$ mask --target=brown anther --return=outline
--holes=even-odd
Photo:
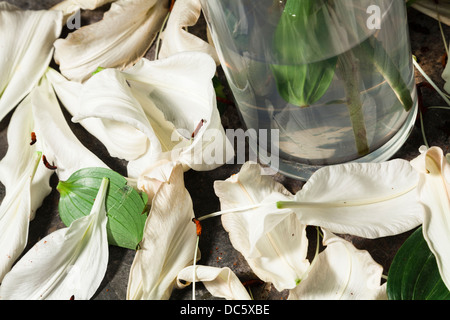
[[[196,225],[196,232],[197,236],[200,236],[202,231],[202,227],[201,224],[199,220],[195,218],[192,219],[192,220]]]
[[[43,162],[46,167],[47,168],[51,170],[55,170],[58,168],[52,164],[52,165],[49,163],[45,155],[43,155],[42,158]]]
[[[31,140],[30,145],[34,145],[36,142],[37,141],[35,132],[31,132]]]

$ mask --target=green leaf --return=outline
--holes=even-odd
[[[59,207],[60,216],[64,224],[68,226],[75,220],[89,214],[102,181],[104,177],[109,179],[110,183],[106,200],[106,208],[108,220],[107,226],[108,240],[109,244],[130,249],[136,249],[143,236],[143,230],[147,216],[147,205],[148,199],[145,193],[140,193],[132,187],[127,184],[127,180],[121,175],[109,169],[101,168],[86,168],[73,173],[67,181],[60,181],[56,187],[60,194]]]
[[[311,55],[311,49],[305,41],[305,35],[313,33],[324,38],[324,43],[328,33],[321,12],[322,1],[298,0],[288,0],[277,27],[274,40],[274,44],[275,56],[279,63],[271,66],[277,85],[278,92],[283,99],[289,103],[299,106],[308,106],[318,101],[327,91],[334,77],[337,61],[337,57],[333,57],[326,60],[310,63],[305,62]]]
[[[423,236],[422,227],[420,227],[407,239],[398,252],[395,257],[390,268],[387,283],[387,292],[389,300],[450,300],[450,292],[441,279],[435,258]]]

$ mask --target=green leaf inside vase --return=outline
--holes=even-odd
[[[107,226],[108,242],[112,245],[130,249],[136,249],[143,236],[143,230],[147,216],[146,212],[148,199],[145,193],[140,193],[132,187],[127,184],[127,180],[121,175],[114,171],[103,168],[86,168],[73,173],[67,181],[60,181],[57,186],[60,196],[58,208],[60,216],[64,224],[68,226],[75,220],[89,214],[93,204],[102,180],[105,176],[110,182],[106,200],[106,208],[108,220]]]
[[[441,278],[435,258],[423,236],[422,227],[420,227],[408,238],[399,250],[392,263],[389,271],[387,285],[387,292],[389,300],[450,300],[450,292],[445,285]]]
[[[334,77],[337,61],[337,57],[333,57],[325,60],[309,63],[306,61],[311,55],[311,49],[306,40],[311,37],[305,36],[312,32],[316,35],[326,39],[328,33],[326,27],[321,10],[323,4],[321,0],[316,1],[304,0],[288,0],[286,4],[277,27],[274,38],[274,54],[278,63],[271,66],[275,78],[278,91],[281,97],[287,102],[301,107],[308,106],[318,101],[327,91],[331,84]]]

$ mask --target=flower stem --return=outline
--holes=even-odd
[[[359,87],[360,83],[359,70],[356,59],[352,51],[345,52],[339,57],[338,68],[342,76],[343,81],[347,98],[347,105],[353,130],[357,151],[360,156],[364,156],[369,152],[369,148],[367,138],[367,133],[365,125],[363,108],[360,93],[360,89]]]
[[[240,207],[227,210],[224,210],[212,213],[198,218],[198,221],[202,221],[207,219],[210,218],[223,215],[223,214],[234,213],[243,212],[261,207],[263,204],[261,203],[259,204],[253,205]]]

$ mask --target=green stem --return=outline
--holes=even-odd
[[[362,156],[366,155],[369,151],[369,147],[367,139],[367,133],[365,125],[363,108],[360,93],[360,83],[359,70],[356,59],[352,51],[348,51],[340,56],[338,62],[338,69],[341,73],[347,98],[347,105],[351,121],[357,149],[359,155]]]

